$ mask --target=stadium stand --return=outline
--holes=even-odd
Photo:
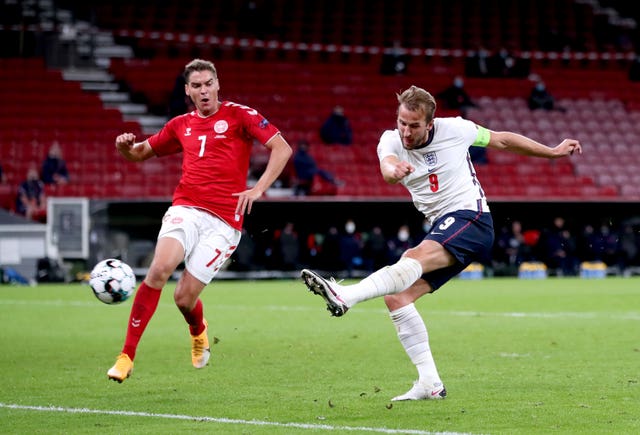
[[[583,157],[559,164],[545,161],[521,163],[519,157],[489,152],[489,163],[476,168],[488,193],[494,200],[529,199],[636,200],[640,195],[633,181],[639,162],[630,148],[640,144],[640,84],[628,81],[627,69],[631,56],[610,30],[610,25],[590,2],[528,0],[507,4],[498,0],[463,2],[438,0],[425,5],[419,2],[309,1],[280,0],[257,2],[258,6],[268,8],[271,19],[265,27],[247,25],[241,2],[195,2],[188,8],[180,8],[179,2],[147,3],[117,0],[95,3],[60,1],[78,17],[93,16],[99,28],[113,31],[120,43],[132,45],[136,58],[111,58],[108,63],[108,73],[158,111],[165,107],[176,77],[186,61],[195,56],[212,58],[221,69],[222,98],[240,101],[259,109],[280,127],[293,145],[301,138],[318,144],[317,129],[330,108],[341,103],[353,124],[355,144],[328,152],[320,145],[312,148],[318,163],[329,167],[346,184],[338,189],[338,195],[349,197],[405,197],[403,189],[385,184],[378,175],[375,146],[382,130],[394,127],[395,93],[414,82],[434,91],[445,87],[453,76],[464,72],[465,57],[480,44],[489,47],[515,46],[516,53],[530,60],[531,72],[542,77],[568,112],[529,112],[524,100],[532,83],[526,78],[466,78],[466,89],[480,101],[481,109],[473,109],[468,116],[491,128],[516,130],[548,143],[569,135],[581,140],[589,152]],[[180,172],[179,162],[166,158],[134,167],[115,155],[112,143],[118,132],[130,131],[143,135],[141,125],[125,120],[117,109],[106,107],[95,92],[85,91],[77,82],[65,81],[60,71],[48,69],[42,58],[1,59],[0,94],[6,103],[1,110],[0,134],[3,150],[3,164],[11,182],[16,182],[27,163],[41,160],[51,140],[61,142],[74,182],[57,188],[49,194],[98,198],[168,198]],[[411,64],[404,76],[384,76],[377,73],[384,49],[398,40],[410,48]],[[417,25],[423,16],[431,17],[429,26]],[[21,80],[20,93],[12,84]],[[38,108],[38,118],[27,117]],[[439,116],[454,114],[440,109]]]
[[[0,59],[0,97],[4,103],[0,109],[0,141],[2,145],[3,167],[15,194],[19,182],[30,165],[35,164],[39,167],[53,141],[59,142],[68,165],[72,182],[66,185],[46,186],[50,195],[100,197],[109,196],[123,186],[139,183],[141,178],[140,170],[117,156],[113,142],[116,135],[125,130],[140,134],[140,126],[136,123],[124,121],[120,112],[114,109],[104,108],[97,94],[84,92],[78,83],[64,80],[60,71],[48,70],[42,58],[16,58],[10,59]]]
[[[342,0],[268,0],[254,1],[255,9],[247,10],[248,1],[214,2],[202,0],[193,0],[186,9],[178,0],[154,3],[119,0],[107,2],[82,2],[75,0],[61,0],[57,3],[72,10],[79,16],[93,19],[100,28],[131,32],[156,32],[155,43],[149,40],[142,42],[147,50],[168,50],[164,54],[178,54],[182,57],[191,57],[189,44],[180,44],[179,37],[171,47],[162,44],[162,32],[170,32],[197,35],[210,35],[215,28],[215,35],[298,43],[390,47],[394,41],[403,41],[404,46],[452,49],[474,49],[479,45],[490,47],[511,47],[520,50],[533,50],[552,51],[567,44],[577,51],[600,51],[619,50],[622,43],[620,36],[629,31],[621,25],[625,22],[613,9],[600,6],[610,2],[562,0],[523,0],[516,2],[507,2],[500,0],[473,0],[467,1],[433,0],[427,3],[404,0],[390,1]]]
[[[468,79],[468,87],[473,95],[483,95],[479,99],[481,108],[471,110],[470,117],[491,128],[515,130],[549,144],[564,136],[579,137],[591,156],[562,162],[532,161],[515,156],[503,153],[489,153],[489,166],[477,165],[477,170],[492,198],[613,198],[618,196],[622,179],[612,180],[601,176],[617,170],[615,165],[609,165],[601,171],[594,171],[591,162],[603,153],[621,164],[637,164],[621,152],[640,142],[633,112],[626,109],[626,104],[634,104],[634,92],[628,92],[632,84],[625,82],[624,71],[573,72],[548,68],[538,70],[558,89],[559,103],[567,112],[529,111],[525,99],[530,83],[527,79],[512,79],[507,87],[502,79]],[[317,129],[327,109],[338,103],[343,104],[354,126],[355,142],[351,147],[343,147],[327,152],[324,146],[313,147],[313,151],[320,164],[332,167],[338,177],[347,183],[338,189],[341,195],[366,196],[403,196],[404,192],[394,186],[387,186],[378,178],[375,146],[383,128],[393,128],[394,93],[423,76],[436,89],[446,86],[454,69],[435,74],[426,69],[404,77],[386,77],[374,73],[368,65],[321,64],[307,65],[302,69],[298,63],[259,63],[260,76],[257,82],[253,67],[245,61],[220,60],[221,80],[224,98],[242,101],[265,112],[273,122],[280,126],[293,143],[301,137],[318,144]],[[139,90],[151,96],[160,94],[173,79],[183,60],[165,58],[143,61],[119,61],[112,64],[114,74],[131,83],[137,83]],[[607,149],[607,144],[614,142],[617,152]],[[135,80],[144,74],[146,80]],[[625,127],[624,135],[618,132]]]

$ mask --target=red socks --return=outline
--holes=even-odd
[[[122,352],[127,354],[132,361],[134,360],[137,347],[142,335],[153,315],[157,307],[161,294],[161,289],[150,288],[143,280],[136,293],[131,310],[127,330],[124,346]]]
[[[190,333],[192,336],[196,336],[200,334],[204,331],[205,327],[203,320],[203,305],[200,299],[198,299],[195,306],[191,311],[187,313],[183,313],[184,318],[189,325]]]

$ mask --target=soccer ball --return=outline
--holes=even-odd
[[[136,278],[134,273],[130,266],[118,259],[106,259],[96,264],[90,274],[89,284],[95,296],[102,302],[108,304],[119,304],[127,300],[134,292],[136,285]]]

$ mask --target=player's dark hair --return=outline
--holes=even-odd
[[[434,117],[436,108],[436,101],[432,94],[421,88],[413,85],[400,94],[397,94],[398,103],[405,106],[409,111],[423,111],[425,114],[426,122],[428,123],[432,121]]]
[[[183,76],[185,83],[189,83],[189,78],[192,72],[197,71],[211,71],[214,77],[217,78],[217,72],[215,67],[213,63],[209,61],[200,59],[194,59],[187,64],[184,69]]]

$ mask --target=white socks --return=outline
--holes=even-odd
[[[419,378],[419,382],[428,385],[433,385],[441,382],[438,372],[429,347],[428,333],[424,322],[413,303],[390,312],[391,319],[396,329],[399,339],[407,354],[418,370]]]
[[[423,274],[421,264],[415,259],[404,257],[394,264],[380,269],[362,280],[357,284],[341,287],[339,294],[349,308],[357,303],[385,295],[398,293],[408,288],[420,278]]]

